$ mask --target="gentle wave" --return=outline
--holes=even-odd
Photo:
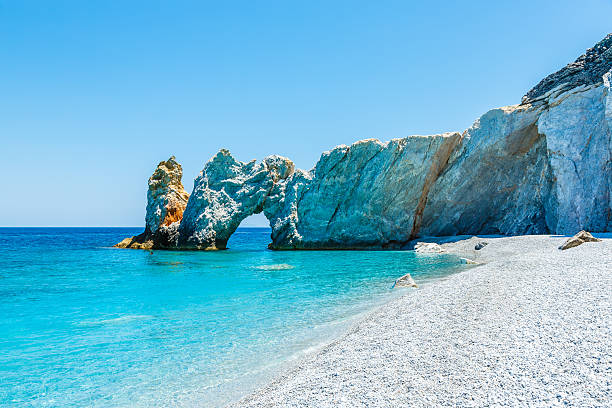
[[[103,325],[122,324],[138,320],[145,320],[152,319],[154,316],[146,315],[126,315],[120,317],[108,319],[94,320],[88,320],[75,323],[75,325],[80,326],[94,326]]]
[[[264,265],[254,266],[255,269],[264,270],[287,270],[296,268],[292,265],[288,264],[274,264],[272,265]]]

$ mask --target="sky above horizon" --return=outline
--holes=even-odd
[[[541,79],[572,61],[611,31],[612,0],[488,2],[324,1],[295,2],[97,1],[0,1],[0,134],[5,178],[0,209],[0,226],[144,226],[147,180],[158,162],[174,154],[184,169],[183,183],[189,192],[204,163],[221,148],[228,148],[238,160],[260,159],[274,153],[291,158],[299,168],[311,169],[325,149],[367,138],[389,139],[411,135],[464,130],[490,108],[514,104]],[[267,225],[264,215],[250,217],[242,226]]]

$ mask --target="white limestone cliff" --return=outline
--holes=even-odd
[[[495,109],[486,113],[464,132],[425,136],[411,136],[383,143],[373,139],[359,141],[350,146],[339,146],[323,154],[311,171],[296,170],[289,159],[271,155],[260,163],[236,161],[227,150],[222,150],[208,162],[194,184],[194,190],[179,221],[178,211],[169,225],[166,201],[175,196],[164,189],[158,200],[150,185],[146,232],[155,247],[185,249],[223,249],[242,220],[251,214],[263,212],[270,222],[272,231],[270,248],[278,249],[403,248],[416,237],[464,234],[568,234],[583,229],[598,232],[612,231],[612,96],[609,91],[612,72],[612,34],[608,36],[573,63],[546,78],[524,96],[522,104]],[[166,231],[161,236],[154,228]]]
[[[210,160],[195,181],[193,191],[186,208],[179,229],[179,247],[189,249],[225,249],[228,240],[243,219],[252,214],[261,212],[266,199],[277,182],[290,176],[294,170],[294,162],[279,156],[271,156],[258,163],[254,160],[246,163],[235,160],[227,150],[222,150]]]

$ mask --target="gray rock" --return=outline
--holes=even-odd
[[[562,69],[546,77],[525,95],[522,100],[522,104],[529,104],[544,100],[545,94],[556,88],[568,90],[580,86],[587,86],[600,82],[603,75],[612,68],[612,34],[608,34],[607,36],[593,47],[589,49],[575,61]]]
[[[291,175],[295,169],[292,161],[279,156],[271,156],[258,163],[254,160],[246,163],[235,160],[227,150],[222,150],[209,161],[194,182],[194,190],[190,197],[178,230],[179,234],[178,247],[186,249],[225,249],[229,238],[245,217],[263,211],[264,204],[275,184]]]
[[[474,248],[476,250],[480,250],[486,246],[487,244],[488,246],[488,242],[484,241],[481,241],[477,243]]]
[[[552,175],[549,170],[545,137],[538,131],[537,122],[541,109],[510,106],[491,110],[476,121],[464,134],[462,142],[452,154],[446,167],[429,192],[429,197],[423,216],[421,232],[427,236],[514,234],[539,234],[548,232],[546,220],[546,204],[549,194]]]
[[[450,154],[462,138],[457,132],[432,136],[412,136],[383,143],[372,139],[360,141],[350,146],[340,146],[324,154],[311,172],[297,172],[290,178],[278,184],[267,201],[264,210],[273,230],[271,247],[279,249],[298,248],[397,248],[417,235],[421,225],[422,213],[426,205],[429,189],[443,168]]]
[[[545,136],[550,173],[553,177],[550,184],[550,194],[546,209],[547,226],[549,231],[560,234],[567,234],[582,229],[597,231],[606,231],[612,227],[610,215],[612,192],[612,97],[610,91],[610,72],[603,76],[601,84],[575,88],[557,96],[551,96],[548,100],[548,108],[539,116],[537,124],[539,131]]]

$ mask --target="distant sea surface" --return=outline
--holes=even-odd
[[[328,342],[366,312],[383,303],[412,289],[391,289],[395,279],[409,272],[419,284],[443,277],[462,268],[456,258],[441,256],[418,256],[410,251],[271,251],[265,248],[270,241],[270,229],[240,228],[231,238],[228,250],[215,252],[144,251],[111,248],[114,243],[143,230],[132,228],[0,228],[0,406],[66,407],[71,406],[143,406],[220,406],[236,400],[263,384],[299,358]]]

